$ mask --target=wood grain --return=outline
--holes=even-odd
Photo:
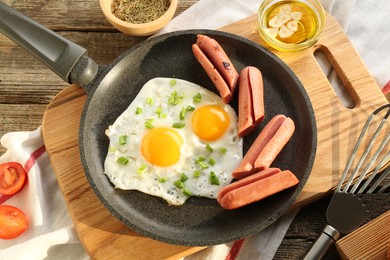
[[[386,100],[366,70],[358,55],[353,48],[337,23],[328,15],[328,23],[320,42],[314,47],[299,53],[282,53],[272,50],[288,64],[296,73],[308,92],[315,111],[318,128],[318,150],[312,173],[301,195],[295,203],[295,207],[305,205],[326,195],[333,189],[337,182],[348,153],[352,148],[351,140],[356,137],[361,126],[374,108],[386,102]],[[81,111],[85,98],[85,93],[79,88],[74,85],[60,92],[52,101],[45,112],[42,129],[47,150],[49,154],[61,189],[68,204],[69,210],[81,240],[88,253],[94,258],[120,257],[129,255],[129,244],[133,245],[130,252],[135,259],[148,257],[175,258],[195,252],[201,248],[180,247],[169,245],[140,236],[129,229],[113,217],[104,207],[93,193],[88,184],[83,173],[78,153],[78,127]],[[349,110],[343,107],[313,57],[313,53],[318,50],[324,50],[328,56],[338,67],[338,71],[349,87],[358,93],[354,97],[359,105],[355,109]],[[239,34],[265,46],[256,31],[256,17],[253,16],[221,29]],[[343,52],[348,52],[347,58]]]
[[[377,260],[390,259],[390,253],[387,252],[390,250],[390,210],[368,223],[358,229],[350,234],[341,239],[336,243],[336,247],[343,259],[366,259]]]

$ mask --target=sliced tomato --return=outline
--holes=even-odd
[[[0,164],[0,194],[9,195],[15,194],[17,192],[22,188],[26,180],[27,174],[22,165],[16,162],[7,162],[9,163]]]
[[[28,222],[25,214],[19,209],[13,206],[7,205],[0,205],[0,239],[12,239],[22,234],[26,230],[28,226]]]

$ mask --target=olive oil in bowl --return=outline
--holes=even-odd
[[[323,8],[318,1],[299,1],[295,0],[275,1],[265,0],[259,8],[258,19],[259,33],[269,45],[276,49],[284,51],[298,51],[310,47],[317,41],[319,36],[323,29],[325,21],[325,16]]]

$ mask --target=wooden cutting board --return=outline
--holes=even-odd
[[[294,207],[302,206],[322,197],[333,189],[338,181],[347,158],[367,117],[374,109],[388,102],[370,75],[340,26],[331,16],[327,15],[326,27],[318,43],[313,47],[301,52],[293,53],[283,53],[271,50],[289,65],[300,79],[309,95],[315,111],[318,130],[318,148],[312,172],[303,190]],[[76,86],[70,86],[59,93],[48,106],[44,115],[42,129],[44,141],[51,160],[52,165],[79,236],[86,250],[92,258],[103,259],[126,258],[130,256],[134,259],[179,258],[197,251],[202,248],[183,247],[165,244],[142,236],[131,230],[111,215],[95,195],[91,189],[84,175],[79,156],[78,141],[79,120],[86,97],[84,91]],[[346,109],[339,100],[313,55],[317,50],[325,53],[347,88],[352,94],[357,102],[356,109]],[[256,24],[256,16],[252,16],[220,29],[240,35],[262,45],[266,46],[257,33]]]
[[[390,210],[380,216],[364,225],[350,234],[339,240],[336,244],[337,249],[343,259],[364,259],[379,260],[390,259]]]

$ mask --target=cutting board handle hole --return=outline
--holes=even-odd
[[[332,87],[335,93],[345,108],[351,109],[355,108],[359,102],[358,95],[352,87],[350,82],[347,78],[345,74],[328,48],[321,46],[314,51],[314,56],[318,64],[328,80],[329,83]]]

